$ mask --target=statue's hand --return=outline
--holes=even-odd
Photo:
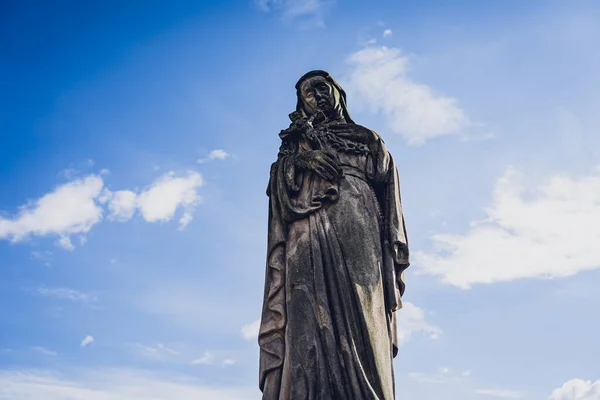
[[[354,141],[362,143],[369,145],[376,142],[377,138],[376,134],[372,131],[367,128],[357,124],[337,124],[335,125],[331,125],[326,128],[332,132],[332,133],[341,138]]]
[[[300,153],[294,156],[294,165],[299,168],[312,171],[324,179],[331,181],[339,180],[343,172],[331,155],[321,150],[313,150]]]

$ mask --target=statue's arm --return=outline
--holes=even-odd
[[[397,290],[399,295],[402,296],[405,288],[404,277],[404,271],[410,265],[409,256],[409,249],[400,191],[400,182],[397,167],[392,156],[387,149],[384,142],[378,134],[373,131],[374,139],[370,144],[370,150],[371,150],[368,174],[371,178],[382,202],[382,206],[385,211],[386,235],[386,241],[385,245],[389,246],[394,266]]]

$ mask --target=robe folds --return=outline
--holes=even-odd
[[[376,135],[377,141],[370,145],[367,153],[338,152],[336,156],[343,171],[343,177],[337,182],[327,181],[306,170],[298,170],[293,163],[293,154],[282,154],[272,166],[268,190],[269,200],[269,227],[264,300],[259,334],[260,358],[260,386],[265,400],[394,400],[394,381],[392,361],[397,352],[395,311],[401,307],[401,297],[404,291],[403,272],[409,265],[408,246],[400,196],[397,169],[382,140]],[[296,151],[304,151],[300,145]]]

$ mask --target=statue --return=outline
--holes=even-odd
[[[393,359],[398,354],[395,311],[401,308],[401,297],[404,291],[403,272],[409,265],[408,246],[400,198],[398,174],[392,158],[378,134],[354,122],[347,111],[345,92],[326,71],[310,71],[297,82],[297,108],[290,116],[291,126],[279,134],[282,141],[277,161],[272,164],[267,192],[269,199],[268,245],[264,299],[259,335],[260,357],[260,373],[259,384],[264,400],[390,400],[395,398],[394,389]]]

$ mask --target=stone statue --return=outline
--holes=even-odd
[[[291,125],[280,133],[281,143],[277,161],[272,164],[267,192],[269,199],[268,244],[264,301],[259,335],[260,355],[260,386],[264,400],[394,400],[393,358],[397,353],[395,311],[401,307],[401,297],[404,291],[403,272],[409,265],[408,247],[399,191],[399,181],[395,164],[378,134],[353,122],[348,112],[345,93],[326,71],[310,71],[297,82],[297,110],[290,115]]]

